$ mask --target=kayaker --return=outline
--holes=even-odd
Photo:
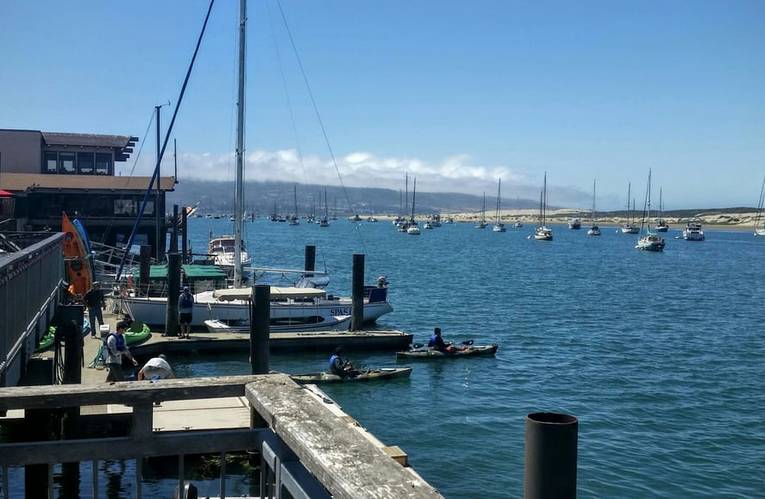
[[[165,355],[161,354],[157,357],[151,358],[141,369],[138,373],[137,378],[139,380],[148,380],[171,379],[176,377]]]
[[[100,288],[99,282],[93,282],[91,289],[85,294],[83,298],[88,310],[91,330],[91,337],[95,338],[100,325],[104,324],[102,312],[102,308],[105,306],[105,301],[103,292]]]
[[[441,328],[436,327],[433,334],[430,339],[428,343],[428,348],[433,348],[441,352],[446,353],[451,353],[455,350],[451,343],[445,343],[441,335]]]
[[[187,337],[185,338],[190,338],[190,326],[192,321],[193,315],[194,298],[188,286],[184,286],[181,294],[179,298],[179,314],[180,334],[180,338]]]
[[[337,347],[334,351],[329,360],[329,372],[338,376],[343,377],[353,376],[359,373],[355,370],[350,362],[342,359],[341,355],[343,352],[343,347]]]
[[[137,362],[130,352],[127,346],[124,334],[127,329],[127,325],[121,321],[116,324],[116,332],[108,336],[106,340],[106,350],[107,354],[106,361],[106,366],[108,370],[108,374],[106,380],[107,382],[116,381],[125,381],[125,376],[122,367],[122,357],[125,356],[129,358],[135,367]]]

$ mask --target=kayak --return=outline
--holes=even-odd
[[[138,345],[148,340],[151,336],[149,325],[143,324],[141,329],[138,331],[129,330],[124,333],[125,339],[128,346]],[[52,347],[55,340],[56,326],[50,326],[46,335],[40,339],[39,346],[36,350],[36,352],[42,352]]]
[[[410,375],[413,368],[408,367],[404,368],[386,368],[374,369],[362,372],[358,376],[344,378],[334,374],[323,372],[306,374],[290,375],[295,382],[302,383],[329,383],[344,382],[365,381],[384,380],[411,376]]]
[[[497,344],[491,345],[475,345],[467,346],[452,353],[446,353],[430,348],[418,348],[407,351],[397,352],[397,358],[414,359],[435,359],[480,356],[494,356],[497,350]]]

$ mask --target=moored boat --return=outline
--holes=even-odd
[[[546,194],[547,196],[546,179],[546,171],[544,175],[543,189],[540,193],[540,202],[539,221],[533,236],[535,240],[548,241],[553,241],[553,235],[552,230],[546,227],[546,209],[547,201]]]
[[[695,218],[687,222],[685,229],[684,228],[682,235],[683,239],[690,241],[704,241],[705,237],[704,232],[702,229],[702,225],[700,220]]]
[[[372,369],[360,372],[359,375],[342,377],[331,373],[324,372],[290,375],[293,381],[300,383],[342,383],[387,380],[391,379],[409,377],[412,371],[412,367],[403,367],[401,368],[386,368]]]
[[[479,356],[491,356],[495,355],[498,347],[495,343],[491,345],[469,345],[449,353],[442,352],[433,348],[427,347],[414,348],[410,350],[406,351],[397,352],[397,358],[404,359],[418,359],[425,360]]]
[[[501,221],[501,177],[498,181],[498,191],[496,203],[496,219],[495,223],[493,227],[493,232],[506,232],[505,224]]]
[[[665,242],[663,238],[651,231],[650,220],[651,196],[651,170],[649,169],[648,181],[647,186],[645,208],[641,222],[641,232],[645,227],[646,231],[645,234],[639,238],[638,242],[635,248],[639,250],[654,252],[662,252],[665,246]]]
[[[593,183],[593,201],[591,219],[591,227],[588,229],[587,234],[589,236],[600,236],[601,232],[596,222],[595,212],[596,202],[596,181],[594,178]]]

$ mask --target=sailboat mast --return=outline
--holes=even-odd
[[[408,173],[405,173],[405,186],[404,207],[404,216],[408,211]]]
[[[649,233],[650,231],[650,220],[651,198],[651,169],[649,168],[648,184],[647,201],[647,206],[646,221]]]
[[[500,216],[501,194],[501,177],[498,181],[498,190],[496,206],[496,223],[499,224],[500,222]]]
[[[413,192],[412,203],[411,218],[411,222],[414,223],[415,219],[415,207],[416,187],[416,176],[414,179]]]
[[[329,219],[328,210],[328,206],[327,191],[325,187],[324,191],[324,195],[325,215],[325,220],[327,220]]]
[[[296,183],[293,187],[294,208],[294,215],[296,219],[299,218],[298,215],[297,197],[296,186],[297,188]]]
[[[596,199],[596,181],[594,178],[593,183],[593,197],[592,212],[591,219],[593,226],[595,222]]]
[[[481,222],[484,223],[485,223],[485,214],[486,200],[486,196],[484,191],[483,196],[482,207],[482,211]]]
[[[234,257],[234,287],[240,287],[242,282],[242,266],[241,257],[243,228],[242,223],[244,195],[243,190],[244,153],[245,146],[244,139],[245,99],[245,70],[246,30],[246,0],[240,0],[238,66],[238,91],[237,114],[237,138],[236,161],[235,208],[234,234],[235,238]]]
[[[546,171],[544,175],[543,190],[543,201],[542,208],[543,226],[546,226],[546,208],[547,200],[546,195],[547,197],[546,182]]]

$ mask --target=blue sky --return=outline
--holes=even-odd
[[[592,179],[597,176],[602,208],[621,206],[629,180],[643,188],[649,166],[654,170],[654,186],[663,185],[667,207],[755,205],[765,164],[765,1],[520,2],[282,1],[343,174],[348,184],[397,187],[404,170],[416,172],[421,190],[493,191],[496,176],[502,175],[504,197],[534,197],[546,169],[552,189],[549,202],[560,205],[588,205]],[[0,127],[143,135],[154,104],[175,100],[208,2],[204,1],[16,1],[0,2]],[[249,178],[338,183],[278,13],[277,0],[249,0],[247,135]],[[211,178],[232,178],[230,152],[233,148],[237,4],[232,0],[217,0],[175,131],[182,154],[182,174]],[[285,86],[296,118],[294,131],[285,96]],[[148,170],[149,153],[137,170]],[[305,159],[301,166],[295,151],[298,147]],[[145,153],[154,152],[152,134]]]

